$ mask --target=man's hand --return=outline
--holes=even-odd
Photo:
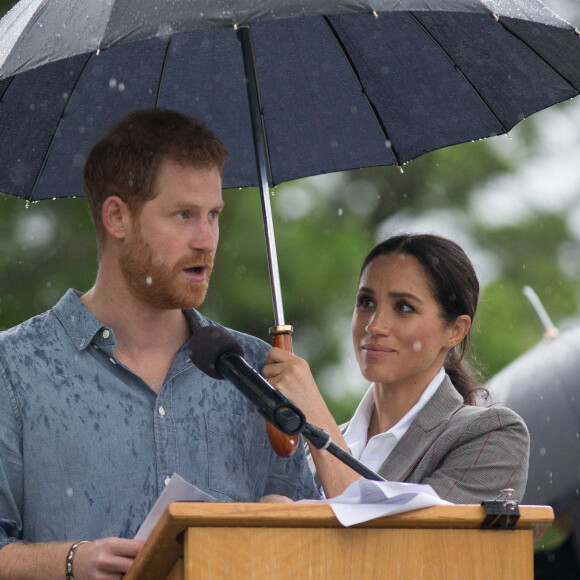
[[[28,544],[17,542],[6,545],[0,551],[0,580],[64,580],[66,559],[73,541],[55,543],[32,543]],[[119,580],[130,567],[144,543],[140,541],[110,537],[81,544],[76,550],[73,560],[73,573],[76,580]]]
[[[142,541],[109,537],[83,544],[78,547],[73,560],[73,571],[75,580],[119,580],[120,576],[128,571],[143,545]]]
[[[260,499],[260,503],[295,503],[292,499],[286,496],[277,494],[269,494],[264,496]]]

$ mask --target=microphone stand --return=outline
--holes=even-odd
[[[329,433],[305,421],[303,429],[301,432],[316,448],[326,450],[363,477],[370,480],[379,481],[387,481],[378,474],[367,467],[331,440]]]
[[[272,390],[271,396],[266,399],[262,396],[257,397],[245,392],[246,396],[249,396],[264,417],[279,430],[289,435],[295,435],[300,433],[318,449],[326,450],[364,478],[376,481],[386,481],[385,479],[367,467],[331,440],[329,433],[318,427],[307,422],[303,413],[293,402],[280,391]],[[221,369],[224,375],[227,374],[227,369]]]

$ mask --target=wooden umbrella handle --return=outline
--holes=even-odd
[[[270,443],[276,453],[282,457],[288,457],[294,454],[298,447],[299,443],[299,436],[295,435],[291,436],[284,433],[279,430],[266,420],[266,427]],[[282,326],[275,326],[270,328],[270,334],[273,346],[292,352],[292,339],[293,327],[290,325],[284,325]]]

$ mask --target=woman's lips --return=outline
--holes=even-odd
[[[397,351],[389,347],[383,345],[373,344],[363,344],[361,349],[366,357],[371,358],[381,358],[392,355]]]

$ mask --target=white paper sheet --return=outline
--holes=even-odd
[[[353,483],[339,496],[326,500],[302,500],[296,503],[326,503],[330,505],[336,517],[342,525],[346,527],[381,517],[437,505],[453,505],[439,497],[430,485],[393,482],[383,482],[367,480],[362,478]],[[161,516],[168,504],[177,501],[189,501],[216,502],[217,500],[186,481],[175,472],[136,534],[135,539],[145,541]]]
[[[158,521],[168,505],[173,502],[180,501],[207,502],[216,502],[217,500],[204,492],[192,484],[189,483],[175,472],[159,497],[135,536],[135,539],[145,541]]]
[[[330,505],[336,517],[343,526],[350,526],[376,518],[437,505],[452,505],[451,503],[441,499],[430,485],[395,482],[387,482],[373,481],[361,478],[352,484],[339,496],[329,499],[319,501]]]

